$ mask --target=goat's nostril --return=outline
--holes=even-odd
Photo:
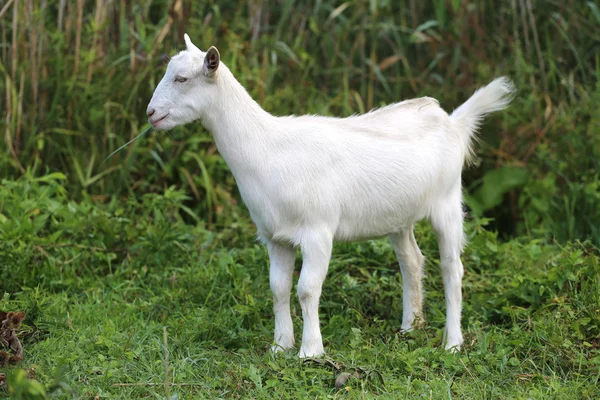
[[[147,112],[148,117],[151,117],[155,112],[155,110],[153,109],[148,109]]]

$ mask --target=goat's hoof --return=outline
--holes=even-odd
[[[292,343],[292,345],[288,345],[274,344],[276,345],[272,345],[271,348],[270,348],[273,353],[277,353],[284,352],[294,347]]]
[[[445,350],[455,354],[456,353],[460,352],[463,341],[462,338],[460,340],[452,341],[448,341],[445,345]]]
[[[414,331],[415,328],[412,326],[411,326],[407,328],[403,327],[400,328],[400,333],[402,334],[406,334],[410,332]]]
[[[325,354],[325,352],[322,346],[319,348],[309,349],[301,348],[298,355],[299,358],[311,358],[321,356]]]
[[[400,332],[403,333],[407,333],[413,330],[414,330],[412,324],[410,325],[402,325],[400,329]]]
[[[419,317],[417,317],[412,321],[407,323],[403,323],[400,329],[400,332],[404,334],[413,331],[417,329],[421,329],[425,327],[425,320]]]
[[[456,354],[460,352],[460,345],[456,345],[451,347],[447,346],[446,345],[445,350],[453,354]]]

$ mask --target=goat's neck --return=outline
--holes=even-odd
[[[269,142],[267,137],[273,128],[274,117],[260,107],[233,76],[229,70],[224,70],[222,78],[219,83],[219,97],[212,102],[212,107],[202,116],[202,123],[213,135],[216,144],[219,151],[236,177],[242,169],[252,169],[257,159],[264,157],[265,145]]]

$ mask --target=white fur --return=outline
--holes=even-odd
[[[326,275],[334,240],[360,240],[389,236],[401,267],[404,290],[402,330],[410,330],[422,317],[421,281],[423,258],[413,235],[413,224],[422,219],[429,218],[438,237],[447,308],[445,343],[446,349],[458,349],[463,341],[460,326],[462,264],[460,258],[463,244],[461,182],[461,173],[465,160],[469,157],[474,133],[484,115],[508,106],[514,88],[508,79],[500,78],[481,89],[449,116],[433,98],[426,97],[400,102],[365,114],[342,119],[318,116],[298,116],[276,117],[263,110],[248,94],[222,62],[216,70],[210,70],[205,63],[206,54],[194,46],[186,35],[187,50],[173,57],[148,106],[149,119],[157,129],[169,129],[198,119],[213,134],[217,147],[229,166],[262,240],[267,244],[270,260],[270,281],[274,302],[275,325],[274,350],[291,348],[295,343],[290,312],[290,295],[296,247],[301,249],[303,261],[298,290],[304,323],[300,356],[307,357],[324,353],[319,324],[318,304],[322,285]],[[187,78],[186,82],[174,82],[177,76]]]

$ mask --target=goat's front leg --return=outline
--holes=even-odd
[[[303,257],[303,261],[301,273],[298,283],[298,295],[302,309],[303,319],[303,329],[302,342],[299,354],[300,358],[317,356],[323,354],[324,350],[319,323],[319,301],[323,283],[325,279],[331,255],[332,247],[332,239],[326,235],[311,235],[311,239],[303,241],[301,248]]]
[[[290,300],[295,259],[296,253],[294,247],[282,245],[272,242],[268,242],[267,246],[270,262],[270,285],[273,297],[275,322],[273,351],[280,351],[294,347],[294,340],[293,327],[290,310]]]

